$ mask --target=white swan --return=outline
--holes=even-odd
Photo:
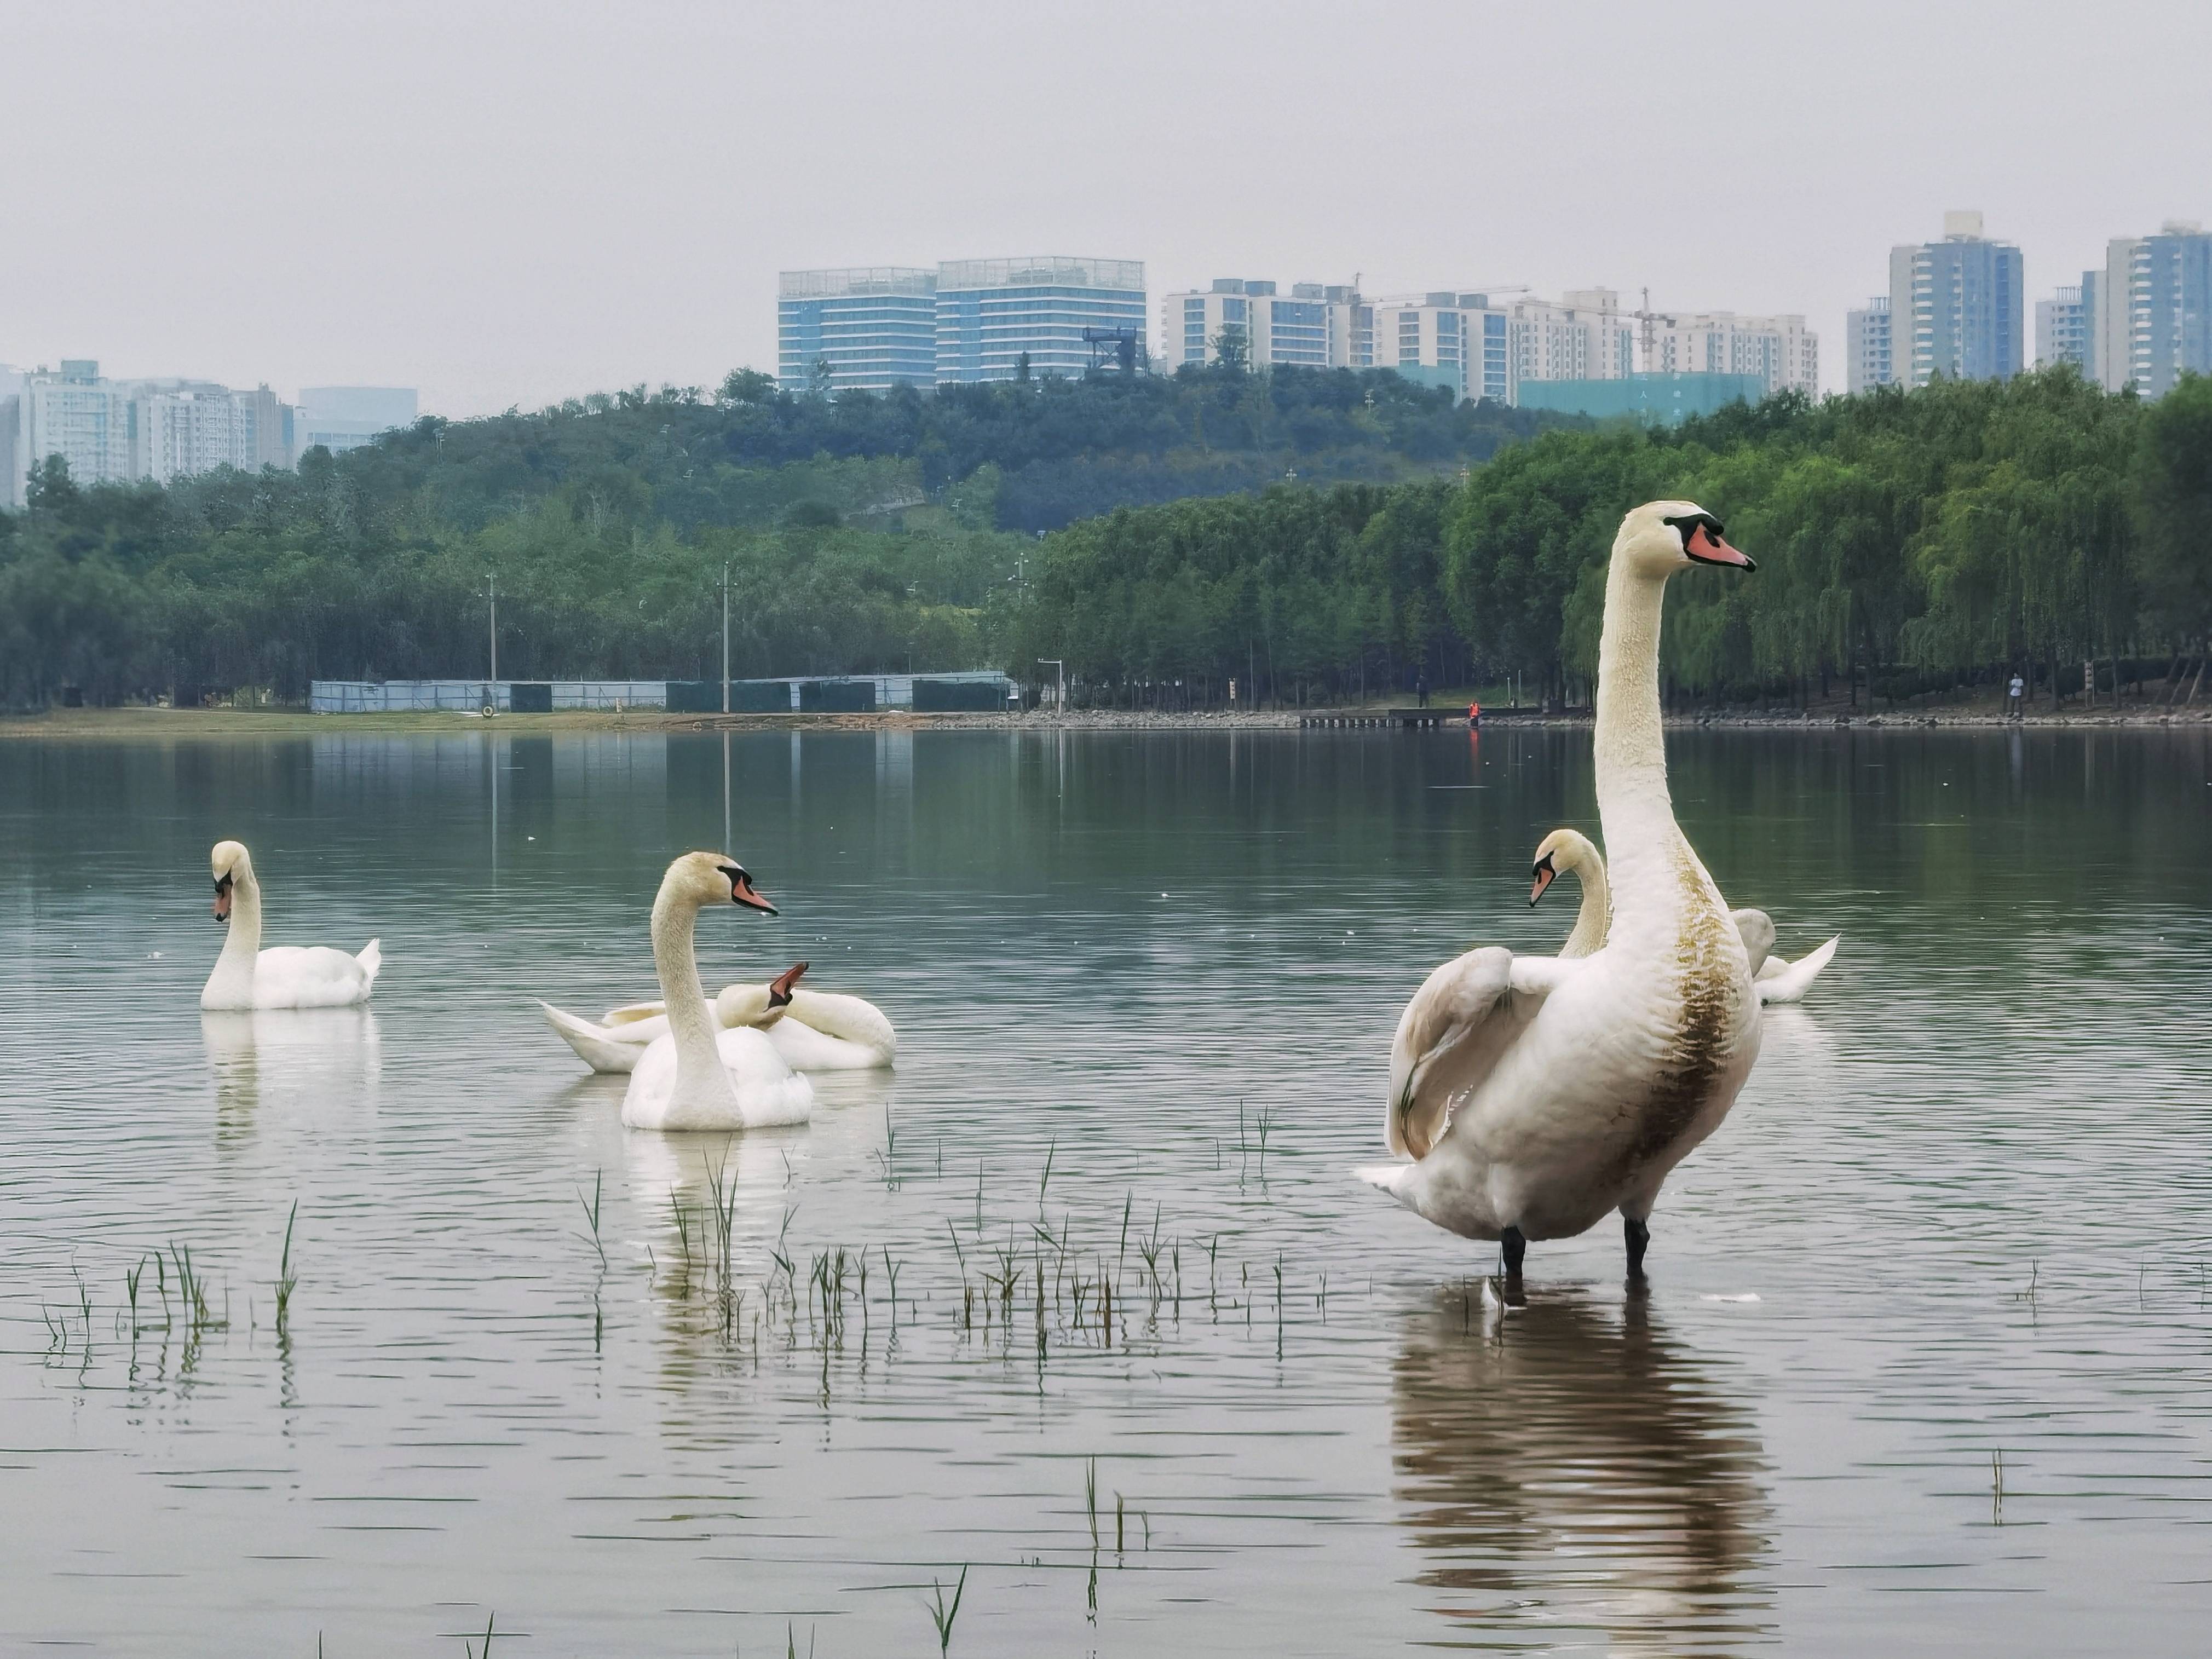
[[[1533,868],[1532,908],[1559,874],[1574,872],[1583,893],[1577,922],[1559,955],[1564,960],[1589,956],[1605,943],[1609,923],[1609,890],[1603,857],[1587,837],[1568,828],[1554,830],[1540,844]],[[1773,953],[1776,932],[1771,918],[1763,910],[1746,908],[1729,913],[1743,940],[1761,1005],[1796,1004],[1832,958],[1841,940],[1836,935],[1795,963]]]
[[[1640,1276],[1650,1212],[1667,1173],[1723,1119],[1758,1054],[1760,1012],[1742,939],[1712,881],[1675,823],[1668,791],[1657,671],[1660,620],[1667,580],[1694,562],[1752,568],[1752,561],[1727,544],[1719,521],[1690,502],[1656,501],[1627,514],[1611,551],[1601,643],[1595,748],[1598,805],[1616,874],[1607,942],[1586,958],[1518,957],[1499,947],[1474,950],[1433,971],[1405,1010],[1393,1045],[1386,1140],[1416,1161],[1358,1172],[1425,1218],[1464,1237],[1500,1239],[1507,1270],[1517,1276],[1527,1240],[1576,1236],[1616,1207],[1622,1212],[1630,1273]]]
[[[724,1029],[750,1026],[765,1030],[787,1063],[802,1073],[890,1067],[896,1060],[896,1037],[890,1021],[875,1006],[859,997],[803,989],[796,984],[809,965],[802,962],[767,984],[734,984],[725,987],[710,1005],[715,1024]],[[615,1008],[595,1023],[541,1002],[549,1024],[595,1072],[629,1073],[648,1044],[667,1030],[665,1004],[654,1000]]]
[[[694,942],[696,913],[707,904],[732,903],[775,915],[742,866],[722,854],[695,851],[672,861],[659,890],[652,913],[652,944],[670,1029],[647,1046],[631,1072],[621,1117],[628,1127],[665,1130],[735,1130],[804,1122],[811,1115],[812,1086],[786,1063],[764,1033],[750,1027],[716,1030],[698,978]]]
[[[215,893],[213,916],[228,923],[227,939],[201,994],[200,1006],[209,1011],[266,1010],[347,1006],[368,1001],[381,963],[379,941],[374,939],[356,956],[329,947],[283,946],[261,949],[261,893],[246,847],[235,841],[222,841],[210,849]]]

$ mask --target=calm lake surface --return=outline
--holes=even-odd
[[[1526,907],[1532,848],[1557,823],[1595,829],[1587,732],[999,733],[387,738],[332,732],[307,740],[0,744],[0,1649],[164,1656],[458,1654],[493,1620],[501,1654],[877,1656],[935,1651],[930,1587],[967,1574],[952,1654],[1370,1653],[1410,1647],[1569,1653],[2202,1653],[2212,1612],[2212,751],[2197,732],[1679,733],[1669,740],[1679,816],[1732,902],[1769,908],[1791,957],[1840,931],[1842,953],[1802,1008],[1770,1010],[1763,1058],[1729,1122],[1673,1176],[1654,1219],[1649,1295],[1624,1291],[1618,1227],[1530,1249],[1528,1308],[1501,1316],[1484,1290],[1497,1253],[1437,1231],[1349,1177],[1381,1152],[1386,1048],[1401,1004],[1434,963],[1478,941],[1550,952],[1571,924],[1572,894]],[[672,854],[724,842],[783,912],[701,919],[708,986],[810,960],[810,984],[874,998],[902,1033],[896,1074],[821,1079],[812,1126],[726,1140],[625,1132],[617,1079],[586,1078],[532,999],[590,1011],[651,993],[646,911]],[[206,850],[224,836],[248,842],[266,890],[269,943],[383,944],[373,1011],[202,1018],[196,996],[216,951]],[[197,1320],[177,1279],[185,1251],[208,1304]],[[295,1202],[287,1315],[274,1290]]]

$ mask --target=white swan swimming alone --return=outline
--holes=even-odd
[[[248,851],[242,843],[228,840],[215,844],[210,855],[215,892],[213,916],[228,925],[225,944],[201,994],[200,1006],[209,1011],[270,1010],[348,1006],[368,1001],[380,964],[380,942],[374,939],[356,956],[329,947],[260,947],[263,923],[261,891]]]
[[[1517,1276],[1528,1241],[1577,1236],[1614,1208],[1621,1212],[1630,1274],[1640,1277],[1650,1212],[1667,1174],[1724,1118],[1759,1053],[1759,1007],[1743,941],[1716,886],[1675,822],[1668,788],[1657,671],[1661,615],[1667,580],[1695,564],[1754,568],[1725,538],[1720,521],[1689,501],[1656,501],[1626,514],[1609,558],[1600,654],[1594,756],[1600,817],[1615,866],[1607,942],[1583,958],[1528,957],[1494,947],[1474,950],[1433,970],[1403,1012],[1393,1048],[1385,1139],[1413,1162],[1359,1170],[1361,1177],[1439,1226],[1468,1237],[1500,1240],[1508,1272]]]
[[[710,1004],[712,1017],[720,1028],[751,1027],[763,1030],[793,1069],[805,1073],[872,1069],[893,1066],[897,1040],[889,1019],[873,1005],[859,997],[804,989],[796,983],[810,965],[803,961],[765,984],[726,985]],[[668,1030],[665,1003],[655,1000],[615,1008],[596,1023],[541,1002],[549,1024],[596,1073],[616,1073],[631,1072],[646,1047]]]
[[[1605,943],[1609,925],[1609,888],[1603,857],[1586,836],[1569,828],[1553,830],[1539,846],[1532,869],[1533,886],[1529,902],[1532,908],[1559,874],[1575,873],[1582,888],[1582,901],[1574,928],[1559,954],[1565,960],[1589,956]],[[1841,941],[1838,934],[1794,963],[1773,953],[1776,932],[1771,918],[1763,910],[1746,908],[1729,913],[1744,942],[1761,1004],[1796,1004],[1832,958]]]
[[[775,908],[759,894],[744,868],[723,854],[695,851],[672,861],[659,890],[652,912],[652,949],[666,1009],[667,1030],[647,1045],[632,1069],[622,1109],[622,1122],[632,1127],[666,1130],[736,1130],[805,1122],[812,1113],[813,1089],[781,1056],[765,1033],[750,1026],[717,1030],[698,978],[695,947],[696,919],[701,908],[729,903],[774,915]]]

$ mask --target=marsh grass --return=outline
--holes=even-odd
[[[941,1583],[933,1579],[934,1604],[928,1608],[939,1641],[941,1659],[949,1650],[950,1639],[964,1592],[964,1585],[968,1567],[963,1564],[952,1600],[949,1606],[945,1601]]]
[[[289,1213],[280,1257],[279,1276],[274,1286],[276,1304],[275,1319],[276,1328],[280,1335],[287,1334],[289,1304],[299,1281],[291,1264],[291,1250],[298,1205],[295,1198]],[[135,1281],[133,1286],[135,1304]]]

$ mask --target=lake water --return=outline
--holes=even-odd
[[[1475,941],[1555,950],[1573,896],[1525,905],[1533,845],[1558,823],[1595,828],[1587,732],[744,733],[720,736],[381,738],[334,731],[307,740],[0,744],[0,1648],[161,1656],[459,1654],[491,1624],[502,1654],[924,1654],[964,1566],[952,1654],[1367,1653],[1412,1647],[1572,1653],[2201,1653],[2212,1610],[2211,751],[2194,732],[1680,733],[1669,740],[1680,817],[1732,902],[1769,908],[1792,956],[1841,931],[1842,953],[1802,1008],[1770,1011],[1763,1058],[1729,1122],[1672,1177],[1654,1220],[1649,1294],[1626,1292],[1617,1226],[1529,1250],[1527,1308],[1501,1315],[1484,1289],[1497,1252],[1437,1231],[1348,1176],[1379,1157],[1389,1034],[1425,969]],[[823,1079],[812,1126],[726,1141],[625,1132],[617,1079],[586,1079],[532,999],[593,1010],[650,992],[646,910],[672,854],[724,841],[783,915],[709,914],[699,929],[709,986],[811,960],[810,984],[872,996],[901,1029],[896,1074]],[[203,1018],[196,994],[216,951],[206,852],[232,835],[252,845],[276,943],[383,944],[374,1012]],[[273,1289],[295,1202],[289,1310]],[[208,1304],[195,1318],[177,1276],[185,1252]]]

